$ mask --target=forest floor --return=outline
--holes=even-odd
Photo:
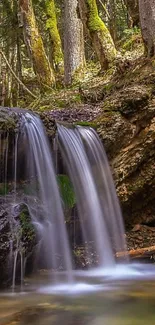
[[[92,120],[102,112],[103,104],[110,96],[110,101],[117,97],[117,93],[128,87],[135,86],[133,87],[144,85],[149,88],[154,84],[155,76],[155,60],[146,59],[143,55],[143,48],[141,42],[139,43],[135,43],[132,51],[127,51],[123,53],[119,53],[116,60],[115,65],[106,72],[101,72],[100,67],[98,63],[88,63],[85,70],[82,75],[76,77],[72,86],[70,87],[65,87],[63,83],[63,77],[59,76],[56,83],[55,88],[49,88],[39,93],[36,87],[36,79],[25,81],[27,86],[33,91],[37,93],[37,99],[32,101],[30,97],[27,96],[21,99],[19,103],[21,107],[27,108],[28,107],[33,110],[41,113],[42,112],[52,112],[53,117],[57,119],[69,119],[72,121],[86,121],[88,122]]]

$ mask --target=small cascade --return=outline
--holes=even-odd
[[[91,169],[94,181],[95,181],[97,193],[103,213],[104,218],[106,222],[108,233],[114,244],[115,249],[117,252],[122,251],[126,251],[127,247],[126,248],[126,243],[124,235],[125,232],[122,215],[112,176],[107,156],[101,141],[98,135],[93,128],[84,128],[78,127],[78,130],[83,140],[87,154],[89,160],[91,164]]]
[[[110,267],[115,264],[114,255],[114,251],[125,250],[124,229],[119,205],[110,170],[105,152],[99,139],[94,129],[81,127],[67,128],[62,125],[58,125],[58,133],[61,151],[65,161],[67,169],[74,187],[77,205],[82,228],[84,240],[87,244],[92,241],[94,245],[94,249],[98,256],[99,266],[104,267]],[[88,247],[88,254],[91,254]]]
[[[26,255],[24,256],[25,252],[22,229],[20,222],[20,208],[23,204],[28,211],[28,214],[31,218],[31,222],[35,230],[37,243],[36,248],[38,255],[37,261],[41,267],[57,271],[61,268],[66,270],[66,281],[71,283],[73,279],[72,272],[72,264],[69,245],[61,199],[58,188],[55,171],[52,159],[50,147],[41,121],[38,116],[27,111],[15,109],[15,114],[18,114],[19,126],[14,133],[10,134],[4,131],[0,135],[0,187],[1,195],[0,199],[7,213],[7,220],[10,231],[10,242],[8,256],[8,268],[12,274],[12,289],[14,290],[16,282],[16,275],[21,273],[21,283],[22,285],[24,275]],[[54,281],[59,281],[59,277],[58,272],[53,272]]]
[[[76,242],[75,238],[77,229],[80,233],[80,241],[82,229],[82,237],[89,258],[95,253],[99,267],[115,267],[115,252],[127,250],[124,237],[124,230],[120,208],[106,154],[99,138],[95,131],[91,128],[87,127],[66,127],[58,123],[58,130],[53,146],[54,156],[53,160],[49,143],[42,123],[40,119],[37,115],[27,111],[15,109],[14,111],[18,116],[18,126],[12,135],[7,131],[0,132],[0,201],[7,211],[7,221],[9,225],[10,236],[9,241],[8,264],[12,274],[12,287],[14,291],[16,283],[16,275],[21,273],[21,288],[23,283],[24,273],[27,258],[32,251],[25,251],[23,230],[21,222],[21,207],[23,206],[26,210],[28,214],[24,215],[27,224],[32,224],[35,237],[32,247],[36,244],[35,251],[39,257],[38,260],[41,267],[52,270],[53,280],[58,284],[60,279],[58,270],[65,270],[65,278],[66,282],[73,283],[73,278],[72,263],[65,218],[63,209],[62,199],[59,193],[56,174],[60,168],[59,163],[59,157],[63,168],[63,161],[73,186],[75,194],[74,211],[72,205],[73,221],[73,247],[76,248]],[[78,209],[78,216],[80,220],[80,224],[76,229],[77,213],[74,212]]]
[[[62,258],[63,260],[63,264],[67,272],[68,281],[72,281],[72,266],[68,241],[63,210],[61,204],[61,199],[59,194],[57,182],[49,145],[41,120],[36,115],[28,113],[22,114],[22,121],[21,123],[22,133],[19,140],[26,144],[26,166],[27,178],[29,181],[29,185],[33,192],[31,196],[27,196],[27,204],[29,207],[30,214],[37,233],[42,242],[42,249],[43,247],[42,255],[46,262],[47,268],[52,268],[56,270],[58,267],[57,259]]]

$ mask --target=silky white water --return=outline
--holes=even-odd
[[[27,157],[26,161],[27,167],[27,176],[34,189],[34,197],[37,202],[35,203],[31,196],[27,198],[27,202],[33,223],[40,238],[43,257],[46,261],[48,269],[49,268],[57,269],[57,259],[60,255],[63,260],[63,265],[66,271],[68,281],[72,281],[72,265],[69,246],[65,224],[65,221],[58,187],[49,144],[41,120],[34,114],[27,113],[22,116],[22,122],[23,140],[26,144],[26,153]],[[38,204],[38,208],[36,211],[36,204]]]
[[[124,236],[124,232],[123,221],[115,189],[107,159],[106,154],[100,141],[96,133],[93,129],[83,127],[67,128],[62,125],[58,125],[58,133],[62,154],[66,163],[67,169],[73,184],[76,196],[76,200],[83,233],[84,241],[85,243],[93,242],[94,250],[98,257],[98,263],[99,267],[110,267],[115,265],[114,252],[117,251],[124,251],[126,248]]]
[[[65,281],[72,286],[73,280],[75,287],[74,275],[71,254],[71,248],[69,244],[65,218],[62,206],[62,199],[60,195],[57,180],[57,172],[54,167],[51,149],[45,131],[44,127],[39,117],[31,112],[18,110],[17,111],[20,117],[19,127],[13,139],[7,133],[0,137],[0,142],[1,160],[4,166],[4,172],[1,176],[1,180],[7,189],[7,182],[8,170],[10,167],[10,153],[12,149],[12,176],[13,188],[12,193],[4,197],[4,202],[9,203],[8,212],[11,232],[10,243],[9,264],[12,264],[12,283],[14,289],[16,282],[17,263],[20,259],[21,281],[23,283],[24,272],[26,261],[24,254],[21,229],[18,217],[22,203],[27,208],[36,234],[36,240],[34,264],[40,263],[41,267],[52,271],[52,283],[60,284],[60,276],[58,271],[65,271],[64,276]],[[92,255],[96,257],[97,263],[93,272],[101,273],[105,274],[106,270],[116,268],[115,253],[119,251],[125,251],[126,247],[124,233],[123,221],[109,165],[103,146],[97,134],[92,128],[80,127],[68,127],[58,124],[57,141],[55,140],[54,151],[59,148],[68,174],[73,185],[75,196],[75,200],[77,208],[83,236],[83,244],[86,248],[87,258],[93,259]],[[55,164],[57,170],[59,162],[58,158],[56,155]],[[23,189],[23,182],[28,190],[26,194]]]

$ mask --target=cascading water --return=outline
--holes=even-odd
[[[24,250],[22,240],[22,231],[18,217],[21,204],[27,207],[33,225],[36,231],[38,244],[37,247],[40,263],[46,268],[56,270],[62,268],[66,270],[66,281],[71,282],[73,278],[72,275],[72,265],[70,252],[61,199],[59,192],[49,144],[41,121],[38,116],[27,111],[17,109],[14,111],[18,114],[19,120],[19,128],[13,136],[4,131],[0,137],[0,153],[1,167],[0,182],[3,186],[3,195],[1,199],[7,209],[10,232],[10,250],[8,260],[9,267],[12,268],[12,287],[15,287],[17,263],[20,258],[21,278],[22,281],[24,269]],[[7,195],[7,188],[9,184],[8,179],[8,168],[11,171],[9,177],[11,180],[11,191]],[[59,277],[57,272],[53,272],[53,278],[56,283]],[[11,162],[8,167],[8,162],[11,155]]]
[[[115,264],[114,256],[113,252],[120,250],[124,251],[126,247],[124,236],[124,231],[121,213],[112,178],[106,155],[101,143],[94,129],[81,127],[71,128],[67,128],[62,125],[58,125],[58,133],[61,150],[65,160],[68,171],[74,187],[77,203],[84,239],[88,244],[91,240],[94,244],[94,248],[98,256],[99,266],[104,267],[110,267]]]
[[[43,260],[44,268],[56,270],[61,268],[66,270],[65,274],[67,282],[73,283],[73,272],[67,233],[61,199],[59,192],[50,149],[43,125],[38,116],[30,112],[22,110],[17,110],[18,116],[20,116],[19,127],[13,138],[8,132],[3,132],[0,136],[0,158],[3,166],[0,172],[0,182],[4,184],[4,199],[5,204],[9,204],[8,213],[11,232],[9,261],[13,265],[12,269],[13,273],[13,287],[15,286],[17,265],[19,257],[21,266],[21,283],[23,279],[24,265],[24,258],[21,229],[18,218],[20,207],[23,203],[27,208],[37,235],[38,249],[40,256]],[[98,265],[105,268],[110,267],[115,265],[114,253],[117,251],[122,251],[126,250],[124,235],[124,231],[120,209],[109,166],[106,155],[98,136],[93,129],[78,126],[73,128],[58,124],[58,129],[57,138],[54,145],[54,149],[57,153],[57,140],[61,150],[68,173],[73,184],[81,227],[83,234],[83,238],[87,248],[88,254],[92,254],[92,246],[90,249],[89,242],[93,246],[93,250],[98,259]],[[8,176],[8,171],[12,169],[10,178],[12,187],[11,192],[7,196]],[[58,284],[59,280],[58,272],[53,272],[53,278]],[[28,188],[28,193],[24,193],[23,184]],[[56,157],[56,167],[58,167],[57,155]]]
[[[65,221],[64,217],[54,169],[50,150],[47,138],[41,120],[35,115],[28,112],[22,115],[22,123],[21,125],[22,133],[20,141],[26,144],[27,149],[26,152],[27,157],[26,161],[27,167],[27,178],[29,179],[30,185],[34,190],[35,199],[38,202],[34,202],[31,197],[27,197],[27,202],[33,223],[41,240],[43,249],[43,253],[47,263],[47,267],[50,268],[57,269],[57,258],[59,257],[63,258],[63,264],[67,272],[67,277],[70,282],[72,279],[72,266],[69,247],[65,225]],[[36,210],[36,203],[38,205],[38,209]]]

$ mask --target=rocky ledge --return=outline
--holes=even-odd
[[[155,130],[155,97],[152,89],[146,84],[136,85],[134,84],[114,91],[105,97],[103,101],[92,104],[84,104],[77,107],[68,107],[60,110],[44,112],[40,114],[49,136],[54,135],[55,120],[60,121],[94,127],[99,135],[107,152],[112,169],[117,191],[121,204],[125,223],[128,228],[133,228],[134,224],[141,223],[148,224],[155,221]]]

